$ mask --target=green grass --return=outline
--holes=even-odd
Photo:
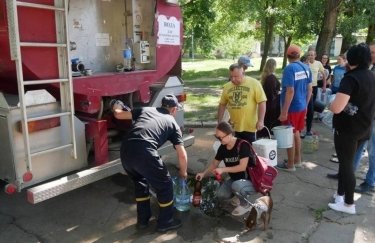
[[[203,80],[221,79],[225,79],[229,77],[229,66],[238,60],[226,59],[197,59],[193,60],[189,59],[183,59],[182,66],[183,72],[182,76],[183,80],[187,81],[192,80]],[[249,67],[245,74],[254,78],[259,79],[260,75],[259,69],[261,60],[261,58],[252,58],[252,62],[255,67]],[[276,75],[280,77],[281,76],[281,72],[282,58],[274,58],[277,62],[277,66]]]
[[[323,217],[323,213],[328,209],[324,208],[317,208],[319,209],[315,209],[315,219],[316,221],[320,221]]]
[[[217,69],[210,70],[204,71],[198,71],[194,70],[184,71],[183,74],[183,80],[195,80],[205,78],[217,78],[222,79],[226,77],[228,77],[228,69],[226,68],[221,68]]]
[[[225,79],[221,79],[223,80],[211,80],[189,81],[185,81],[185,85],[186,87],[201,88],[222,88],[222,86],[228,81]]]
[[[182,63],[183,74],[182,77],[184,81],[187,92],[187,100],[185,103],[185,120],[190,121],[211,121],[216,120],[217,110],[220,97],[220,93],[222,86],[229,80],[229,71],[228,69],[230,65],[236,62],[236,60],[228,59],[218,59],[210,60],[196,59],[194,60],[184,59]],[[246,75],[250,76],[258,80],[260,76],[259,70],[261,58],[253,58],[251,62],[255,65],[246,70]],[[277,62],[276,76],[280,77],[281,75],[282,58],[275,58]],[[209,88],[213,90],[202,89],[194,92],[195,88]]]
[[[220,97],[218,95],[206,94],[198,93],[200,94],[194,94],[190,92],[187,92],[187,96],[188,98],[185,104],[185,119],[189,121],[199,122],[204,121],[212,121],[216,120],[217,110],[218,105]]]

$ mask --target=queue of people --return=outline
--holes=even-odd
[[[250,144],[256,140],[256,132],[262,130],[265,125],[270,128],[279,124],[293,125],[293,146],[287,149],[287,161],[277,165],[280,170],[292,172],[302,165],[301,146],[301,133],[305,127],[310,133],[311,104],[318,85],[318,75],[321,74],[322,89],[326,90],[327,80],[331,80],[336,97],[328,108],[333,112],[334,142],[339,162],[338,181],[337,191],[334,195],[334,202],[327,205],[334,210],[352,214],[356,213],[353,196],[354,192],[375,192],[375,131],[372,127],[375,111],[375,66],[375,45],[358,44],[350,48],[345,56],[338,56],[338,64],[329,75],[323,70],[328,69],[329,62],[323,63],[315,61],[316,52],[310,49],[306,63],[301,62],[301,48],[296,45],[290,45],[286,52],[289,63],[283,72],[281,84],[275,75],[276,62],[273,58],[267,61],[261,76],[261,82],[245,75],[245,71],[249,64],[248,59],[240,57],[239,62],[229,66],[230,81],[224,85],[218,108],[218,124],[215,130],[215,136],[221,143],[214,158],[205,170],[196,174],[196,180],[201,180],[208,175],[228,173],[229,178],[221,184],[218,194],[219,200],[229,200],[234,207],[231,215],[240,216],[250,211],[250,204],[243,198],[256,193],[246,172],[247,165],[253,162],[250,158]],[[150,198],[150,186],[156,191],[159,208],[159,215],[157,221],[157,231],[162,232],[181,227],[181,221],[173,217],[173,186],[171,176],[156,150],[169,140],[175,147],[179,163],[179,177],[187,179],[187,154],[183,144],[181,131],[174,118],[180,105],[175,95],[165,95],[160,108],[144,107],[131,110],[120,102],[110,103],[115,119],[132,120],[132,128],[123,140],[121,148],[121,159],[123,167],[133,181],[135,188],[135,200],[137,204],[137,228],[146,228],[151,217]],[[356,151],[362,148],[366,141],[369,141],[369,156],[370,166],[365,181],[356,188],[354,172],[359,162],[353,163]],[[227,108],[230,116],[229,122],[223,121],[224,112]],[[226,167],[217,167],[222,160]],[[239,143],[244,139],[248,143]]]

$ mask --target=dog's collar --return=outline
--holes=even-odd
[[[257,217],[260,218],[260,217],[263,212],[267,212],[268,210],[268,206],[264,204],[264,203],[257,200],[256,201],[254,205],[253,203],[253,207],[256,209],[257,213]]]

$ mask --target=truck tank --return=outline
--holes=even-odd
[[[73,86],[76,112],[86,114],[97,114],[101,109],[101,102],[104,97],[110,97],[133,93],[133,102],[149,103],[151,99],[150,87],[167,75],[180,60],[182,40],[182,19],[179,5],[169,4],[165,1],[133,0],[90,1],[84,0],[69,1],[68,24],[72,66],[79,62],[82,72],[73,72]],[[56,42],[57,31],[55,16],[53,12],[42,9],[32,9],[19,7],[18,17],[20,32],[20,42]],[[34,80],[54,78],[58,76],[57,52],[54,48],[36,47],[23,47],[23,74],[25,80]],[[0,90],[9,93],[17,94],[17,79],[15,63],[11,60],[9,31],[7,18],[6,1],[0,1],[0,8],[0,80]],[[124,61],[123,51],[127,45],[131,47],[132,53],[133,70],[125,73],[122,68]],[[53,0],[26,0],[22,2],[53,5]],[[55,87],[47,87],[55,97],[59,95]]]
[[[174,93],[182,103],[186,99],[181,78],[181,52],[183,37],[183,28],[181,11],[177,1],[171,0],[8,0],[0,2],[0,134],[6,141],[0,145],[0,152],[6,156],[0,159],[0,180],[4,180],[8,183],[5,189],[8,193],[42,183],[47,183],[28,190],[28,201],[36,203],[122,171],[120,160],[109,153],[110,142],[121,135],[121,128],[131,125],[115,123],[109,107],[109,101],[114,98],[120,99],[130,107],[143,106],[159,106],[163,95]],[[183,127],[183,110],[179,110],[175,119]],[[193,143],[194,136],[189,136],[184,145],[188,146]],[[72,156],[71,146],[76,147],[74,151],[77,155]],[[87,152],[91,153],[91,160],[87,158]],[[166,145],[162,153],[169,151]],[[49,180],[61,177],[57,182]],[[27,104],[27,100],[37,103]]]

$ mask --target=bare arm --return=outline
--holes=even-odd
[[[310,82],[308,85],[307,97],[306,98],[307,104],[308,104],[312,96],[312,85]]]
[[[187,177],[187,162],[188,164],[187,158],[187,154],[185,149],[183,145],[179,144],[181,145],[175,145],[175,147],[179,162],[179,173],[180,177],[186,179]]]
[[[286,90],[285,100],[283,106],[282,106],[279,118],[280,121],[286,121],[287,119],[288,111],[294,95],[294,87],[287,87]]]
[[[120,105],[114,105],[113,108],[113,113],[115,118],[121,120],[130,120],[132,119],[132,115],[131,111],[124,111]]]
[[[350,96],[342,93],[336,93],[336,97],[335,98],[332,102],[329,107],[330,111],[331,111],[335,114],[337,114],[343,111],[346,105],[347,105],[350,98]]]
[[[215,172],[220,174],[225,173],[234,173],[246,171],[246,168],[248,163],[249,157],[246,157],[241,159],[239,164],[235,166],[231,167],[227,167],[217,168],[216,167]]]
[[[324,69],[323,68],[323,72],[322,70],[321,72],[323,79],[322,77],[323,80],[323,84],[322,91],[325,92],[326,90],[327,81],[327,77],[326,77]]]
[[[264,119],[266,111],[266,102],[264,101],[265,102],[258,103],[258,120],[256,125],[256,129],[259,130],[263,129],[264,125]]]
[[[201,180],[202,179],[209,173],[213,173],[213,172],[218,166],[220,162],[221,161],[219,161],[215,159],[213,160],[212,160],[210,164],[203,172],[197,173],[196,178],[197,180]]]
[[[217,117],[218,121],[218,123],[222,121],[226,107],[226,105],[219,104]]]

